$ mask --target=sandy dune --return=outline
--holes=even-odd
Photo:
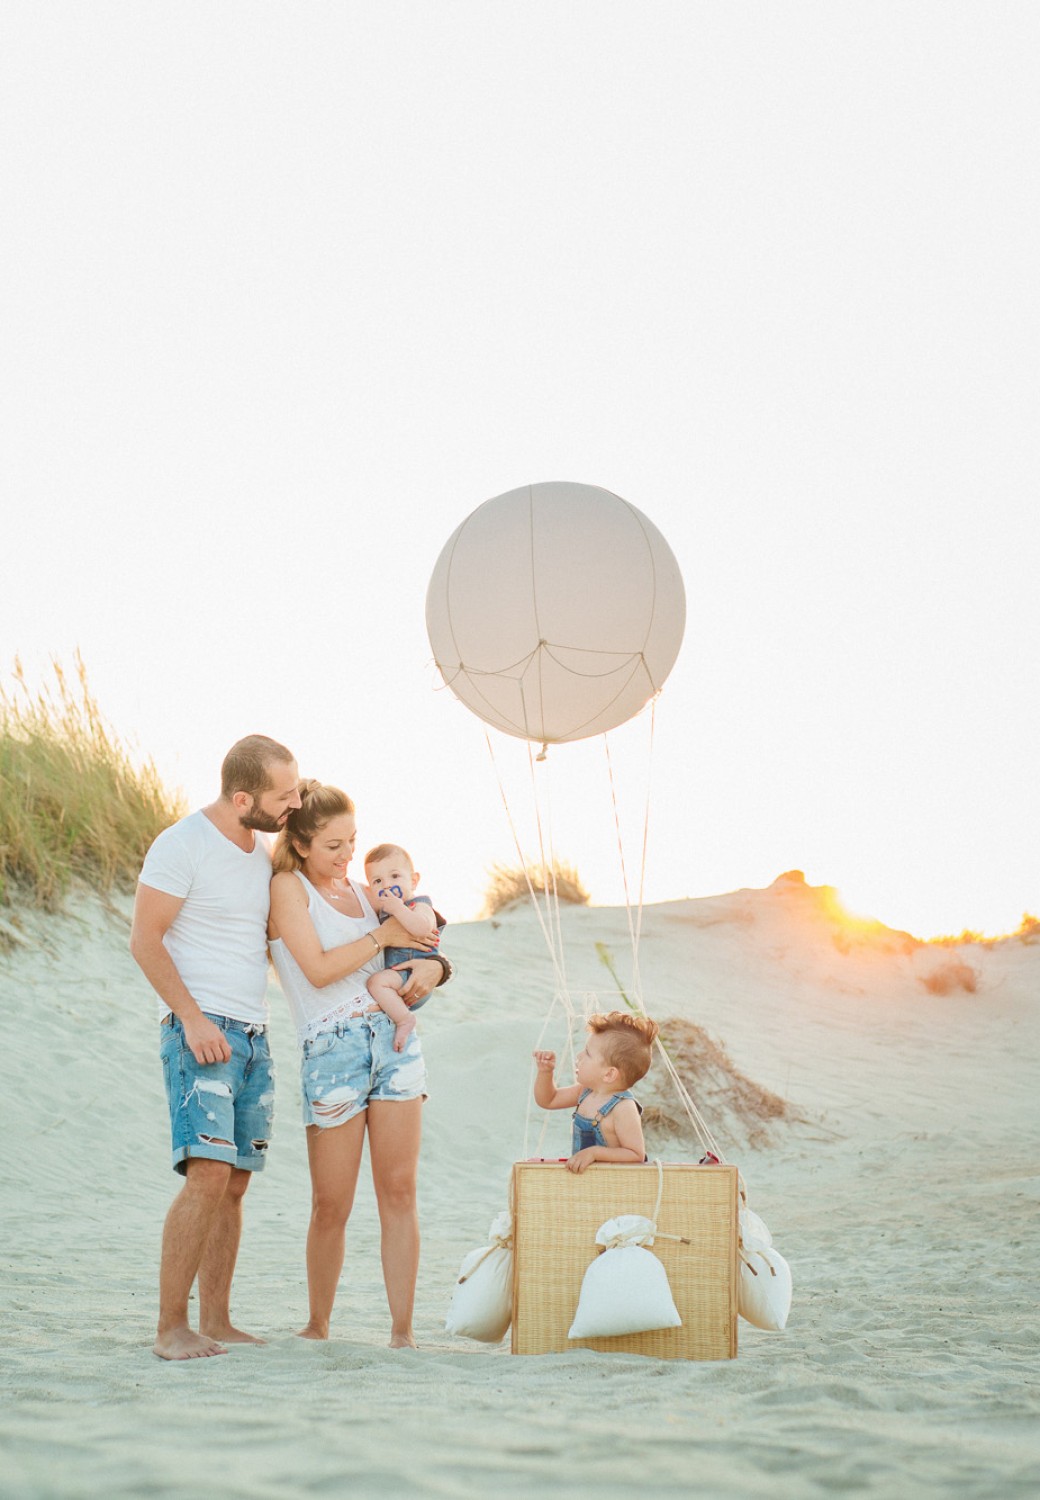
[[[3,1339],[0,1489],[6,1497],[200,1495],[264,1497],[353,1493],[420,1496],[811,1496],[850,1492],[896,1496],[1034,1496],[1040,1492],[1040,1346],[1034,1282],[1040,1259],[1040,1153],[1036,1080],[1040,1035],[1040,948],[1014,939],[988,948],[926,949],[883,929],[850,932],[821,892],[787,880],[768,889],[650,908],[640,957],[647,1008],[657,1017],[681,1016],[708,1029],[742,1073],[790,1102],[791,1119],[773,1123],[756,1147],[720,1095],[714,1127],[795,1273],[795,1302],[787,1333],[769,1336],[741,1323],[738,1360],[692,1365],[579,1352],[530,1360],[447,1338],[441,1327],[455,1268],[504,1204],[510,1162],[526,1151],[563,1152],[566,1120],[527,1119],[528,1061],[551,996],[551,974],[536,921],[525,909],[449,931],[459,979],[421,1013],[431,1078],[421,1181],[424,1245],[418,1300],[419,1353],[390,1354],[370,1187],[355,1207],[333,1341],[322,1347],[291,1337],[303,1314],[303,1246],[309,1196],[291,1036],[282,998],[274,991],[273,1049],[280,1066],[278,1123],[267,1172],[250,1190],[234,1314],[270,1343],[211,1360],[168,1366],[151,1356],[159,1230],[172,1190],[151,996],[127,953],[126,907],[107,913],[86,898],[64,919],[24,918],[20,941],[0,962],[3,1093]],[[612,908],[564,912],[571,993],[616,1003],[595,945],[604,943],[628,974],[626,917]],[[694,1143],[650,1141],[671,1160],[696,1152]],[[557,1021],[545,1045],[563,1046]]]

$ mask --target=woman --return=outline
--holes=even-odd
[[[390,1348],[415,1347],[412,1319],[419,1250],[416,1181],[426,1074],[419,1041],[414,1031],[402,1052],[393,1052],[394,1024],[369,997],[365,981],[383,965],[383,948],[417,943],[394,918],[380,924],[363,887],[346,875],[356,836],[354,804],[342,791],[311,780],[300,784],[301,807],[290,815],[275,845],[269,933],[273,962],[296,1023],[302,1046],[303,1109],[312,1187],[312,1211],[306,1248],[310,1313],[302,1337],[327,1340],[332,1309],[344,1256],[345,1227],[353,1203],[366,1129],[381,1226],[382,1266],[392,1321]],[[450,965],[439,957],[411,961],[411,979],[400,993],[409,1003],[421,999],[450,974]]]

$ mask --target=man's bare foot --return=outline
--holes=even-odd
[[[200,1327],[200,1333],[222,1344],[250,1344],[263,1345],[267,1340],[249,1334],[231,1325],[227,1324],[219,1327],[208,1328],[204,1331]]]
[[[311,1318],[306,1326],[298,1331],[297,1337],[318,1341],[326,1341],[329,1337],[329,1324]]]
[[[226,1351],[219,1342],[205,1335],[196,1333],[185,1325],[165,1331],[157,1336],[152,1352],[159,1358],[173,1361],[205,1357],[222,1354]]]
[[[413,1335],[410,1331],[406,1333],[392,1334],[389,1343],[390,1349],[399,1349],[404,1348],[417,1349],[417,1345]]]
[[[405,1048],[409,1036],[416,1028],[416,1017],[410,1014],[396,1024],[393,1047],[395,1051],[400,1052]]]

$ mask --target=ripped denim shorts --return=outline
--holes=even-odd
[[[201,1157],[226,1162],[233,1167],[250,1171],[262,1171],[273,1125],[274,1073],[265,1028],[214,1014],[207,1017],[223,1030],[232,1054],[228,1062],[200,1065],[186,1043],[182,1023],[172,1014],[160,1025],[160,1051],[171,1121],[174,1170],[186,1175],[188,1158]]]
[[[328,1128],[341,1125],[365,1110],[370,1101],[400,1101],[426,1097],[426,1069],[417,1033],[412,1031],[402,1052],[394,1052],[395,1023],[380,1010],[349,1018],[303,1042],[301,1074],[304,1125]]]

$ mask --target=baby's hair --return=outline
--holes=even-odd
[[[388,842],[375,847],[367,853],[364,859],[364,866],[367,870],[370,865],[397,855],[406,863],[414,876],[414,866],[410,856],[403,847]]]
[[[300,781],[298,788],[302,806],[292,811],[277,838],[272,856],[273,868],[278,873],[302,869],[303,861],[297,843],[308,849],[315,835],[336,816],[355,813],[355,807],[348,795],[337,788],[311,778]]]
[[[603,1054],[608,1065],[616,1067],[626,1089],[645,1076],[651,1065],[653,1044],[659,1029],[657,1023],[647,1017],[619,1011],[592,1015],[587,1022],[589,1032],[604,1039]]]

